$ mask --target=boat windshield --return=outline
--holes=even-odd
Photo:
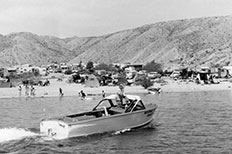
[[[139,100],[135,106],[133,111],[145,109],[145,107],[141,100],[140,101]]]
[[[125,99],[120,100],[117,95],[111,95],[109,96],[108,96],[104,99],[99,102],[93,109],[94,110],[102,108],[106,108],[117,107],[124,109],[130,106],[130,109],[128,110],[132,111],[132,109],[136,110],[143,109],[145,108],[141,100],[138,96],[128,95],[127,96]]]
[[[139,101],[136,102],[136,101],[130,103],[128,107],[126,108],[126,112],[132,112],[145,109],[145,107],[141,100]]]
[[[97,105],[98,106],[96,106],[92,109],[94,110],[106,107],[107,108],[111,107],[116,106],[113,102],[112,100],[108,99],[103,99],[105,100],[101,100]]]

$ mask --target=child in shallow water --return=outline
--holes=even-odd
[[[87,97],[86,96],[86,95],[83,91],[82,89],[79,93],[79,95],[83,98]]]

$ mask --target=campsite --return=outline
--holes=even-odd
[[[205,68],[205,67],[194,71],[186,69],[180,70],[176,70],[170,73],[162,73],[164,74],[155,73],[155,77],[151,75],[144,70],[140,70],[136,71],[135,67],[131,73],[120,71],[119,73],[110,71],[109,72],[105,71],[103,74],[97,73],[98,71],[94,73],[77,73],[75,72],[71,74],[59,73],[49,73],[45,76],[34,76],[25,80],[21,80],[17,79],[16,82],[10,83],[6,78],[2,78],[0,92],[0,98],[6,98],[19,97],[18,91],[18,85],[24,85],[22,89],[22,95],[20,97],[24,97],[24,86],[27,84],[30,85],[34,85],[35,89],[36,89],[34,97],[55,97],[59,96],[58,89],[62,88],[65,96],[77,96],[79,91],[83,90],[88,95],[96,95],[101,96],[102,91],[105,91],[106,94],[114,93],[118,91],[118,85],[123,83],[126,87],[126,92],[131,93],[148,93],[147,88],[159,88],[163,93],[174,92],[199,91],[225,90],[229,90],[232,84],[230,76],[231,76],[231,72],[229,70],[217,69],[221,71],[216,72],[215,69]]]

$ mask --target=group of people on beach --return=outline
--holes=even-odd
[[[35,92],[36,90],[33,85],[30,85],[30,86],[26,84],[27,85],[23,85],[25,86],[25,95],[26,97],[31,96],[35,96]],[[18,88],[19,93],[19,97],[23,96],[22,95],[22,85],[19,85]]]
[[[24,85],[25,89],[25,95],[26,97],[31,96],[35,96],[35,92],[36,90],[33,85],[30,85],[30,86],[27,84]],[[123,98],[125,98],[124,90],[124,86],[123,85],[119,85],[119,89],[120,89],[118,93],[117,93],[119,97],[120,100],[122,101]],[[85,99],[87,95],[86,94],[82,89],[78,94],[79,94],[79,96],[83,99]],[[19,85],[18,88],[19,93],[19,97],[23,96],[22,95],[22,85]],[[62,88],[59,88],[59,96],[63,96],[64,95],[63,90]],[[105,98],[106,96],[104,89],[103,91],[102,89],[102,97]]]
[[[119,85],[119,89],[120,89],[118,93],[117,93],[121,101],[123,101],[121,100],[126,97],[123,96],[125,96],[124,91],[124,86],[123,85]],[[87,95],[82,89],[79,93],[78,91],[78,95],[83,99],[85,99]],[[59,88],[59,95],[60,97],[64,95],[62,88]],[[102,90],[102,97],[105,98],[106,96],[105,92],[106,91]]]

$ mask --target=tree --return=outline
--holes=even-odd
[[[141,82],[141,85],[146,89],[151,86],[153,85],[152,81],[148,78],[145,77]]]
[[[163,72],[162,67],[162,65],[158,63],[157,64],[154,60],[146,64],[143,68],[145,70],[147,70],[147,72],[157,72],[162,73]]]
[[[80,70],[81,69],[82,70],[83,69],[83,65],[81,60],[79,63]]]
[[[35,76],[39,76],[40,74],[39,69],[37,69],[33,68],[32,71],[32,72],[34,75]]]
[[[64,74],[65,74],[69,75],[73,73],[71,69],[69,69],[65,71]]]
[[[101,63],[95,67],[95,70],[101,70],[112,71],[116,71],[116,68],[111,64],[108,65],[104,63]]]
[[[91,61],[89,61],[86,66],[86,69],[90,71],[91,73],[93,71],[94,65],[93,67],[93,62]]]

